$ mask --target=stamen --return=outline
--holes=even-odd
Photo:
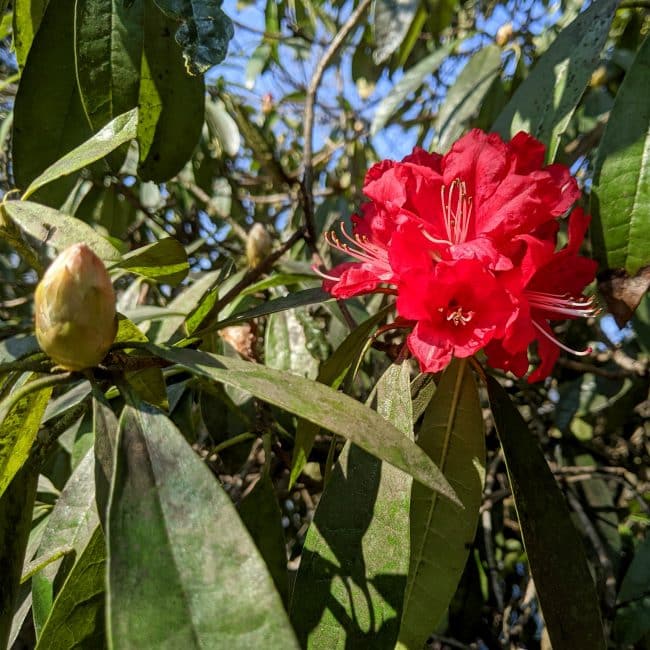
[[[317,265],[313,265],[312,264],[311,269],[315,274],[324,279],[335,282],[337,282],[341,279],[338,277],[329,275],[318,268]]]
[[[388,254],[386,249],[379,246],[370,241],[367,236],[361,235],[353,235],[347,232],[344,223],[340,223],[340,229],[343,236],[350,244],[343,242],[333,230],[325,234],[325,239],[330,246],[338,250],[363,262],[388,264]]]
[[[540,324],[533,320],[532,322],[536,329],[544,335],[544,336],[563,350],[574,355],[579,356],[587,356],[592,353],[592,348],[590,347],[583,351],[573,349],[567,346],[562,343],[556,338],[544,329]]]
[[[469,233],[473,206],[471,197],[467,196],[466,186],[464,182],[459,179],[455,179],[450,185],[445,201],[445,192],[447,188],[443,185],[441,188],[441,203],[446,231],[449,239],[447,243],[452,244],[460,244],[466,241]]]
[[[456,326],[461,325],[465,325],[471,321],[473,316],[473,312],[469,312],[466,314],[463,312],[462,307],[458,307],[456,310],[447,314],[446,319],[448,322],[452,322]]]
[[[594,298],[585,296],[573,297],[568,294],[560,295],[526,290],[525,295],[531,307],[571,317],[592,317],[597,315],[600,311],[595,302]]]

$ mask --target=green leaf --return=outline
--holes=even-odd
[[[454,141],[460,137],[467,128],[471,120],[476,117],[491,86],[501,71],[501,48],[496,45],[488,45],[472,56],[462,70],[453,84],[449,89],[444,100],[439,109],[435,125],[437,136],[437,142],[436,149],[442,152],[447,151]]]
[[[268,644],[284,648],[297,648],[292,631],[266,568],[229,498],[221,488],[217,480],[167,417],[152,407],[139,402],[136,407],[127,404],[122,413],[118,435],[115,470],[109,509],[108,537],[108,620],[109,648],[185,648],[250,648]]]
[[[572,522],[563,496],[536,441],[527,427],[525,422],[505,391],[494,378],[488,377],[488,393],[493,416],[503,450],[529,564],[551,642],[556,648],[588,648],[598,650],[606,648],[596,591],[587,563],[581,539]]]
[[[292,309],[274,313],[268,319],[264,333],[264,357],[265,363],[268,367],[289,372],[313,379],[317,377],[319,361],[311,353],[307,347],[307,334],[299,316],[307,315],[304,307],[302,310]]]
[[[375,47],[373,58],[375,63],[379,64],[386,60],[402,43],[416,14],[420,4],[420,0],[375,0],[371,20],[373,26]]]
[[[225,58],[229,42],[234,34],[232,22],[221,9],[221,0],[154,0],[160,9],[172,19],[172,24],[180,22],[175,39],[182,49],[186,67],[190,74],[197,75],[204,73],[211,67],[219,63]]]
[[[253,89],[257,78],[263,71],[271,59],[272,51],[272,47],[270,43],[264,41],[255,48],[246,66],[245,75],[245,86],[249,89]]]
[[[282,297],[267,301],[257,306],[247,310],[233,314],[221,321],[211,324],[209,319],[205,319],[200,330],[193,333],[199,337],[203,331],[219,329],[231,325],[242,323],[258,317],[271,314],[298,307],[321,303],[334,299],[330,294],[319,287],[294,292]]]
[[[591,203],[594,220],[592,224],[592,235],[597,255],[603,266],[609,268],[622,268],[631,276],[650,263],[650,255],[647,244],[650,237],[650,124],[650,106],[639,89],[646,88],[650,82],[650,38],[646,38],[624,79],[619,90],[598,150]]]
[[[118,427],[118,420],[110,405],[100,390],[95,389],[93,393],[93,414],[94,448],[95,465],[94,469],[95,485],[95,498],[97,511],[103,528],[105,529],[111,480],[113,475],[113,466],[114,450]]]
[[[454,360],[445,371],[425,414],[418,438],[418,444],[440,468],[462,502],[463,510],[417,483],[413,485],[410,507],[411,555],[400,630],[400,647],[419,650],[444,616],[458,586],[477,528],[485,474],[485,439],[482,414],[477,385],[465,360]]]
[[[509,139],[522,129],[548,145],[547,160],[554,161],[561,137],[567,128],[575,109],[587,86],[592,72],[599,63],[599,56],[607,38],[613,17],[618,4],[617,0],[598,0],[592,4],[564,29],[540,59],[526,79],[519,87],[494,124],[493,129],[505,139]]]
[[[104,537],[101,527],[97,525],[86,546],[71,570],[54,602],[51,612],[42,630],[35,650],[69,650],[73,648],[100,648],[105,646],[104,604],[106,555]]]
[[[137,109],[134,109],[117,117],[107,124],[92,137],[65,155],[50,166],[33,181],[26,190],[22,198],[26,199],[37,190],[50,182],[84,168],[102,158],[120,146],[136,137],[137,117]]]
[[[275,493],[273,484],[267,473],[263,473],[251,492],[243,499],[239,507],[239,514],[241,518],[265,562],[277,590],[286,605],[288,598],[287,554],[284,531],[281,520],[282,514]]]
[[[79,96],[75,72],[74,53],[74,0],[63,0],[49,5],[32,45],[23,71],[15,101],[12,155],[13,167],[16,184],[19,188],[26,188],[35,178],[56,161],[92,135]],[[47,97],[47,119],[43,118],[43,97]]]
[[[13,16],[13,46],[15,50],[17,62],[20,70],[23,70],[30,49],[48,4],[48,0],[14,0],[13,5],[14,9]]]
[[[84,222],[76,218],[40,204],[27,201],[7,201],[3,205],[5,211],[20,228],[36,239],[53,247],[58,253],[74,243],[85,242],[103,261],[115,261],[120,259],[120,253],[116,248]]]
[[[165,238],[148,245],[143,246],[123,256],[116,267],[141,275],[157,282],[174,286],[180,283],[188,273],[189,265],[185,248],[174,238]]]
[[[316,381],[336,389],[341,385],[349,369],[359,356],[376,325],[386,316],[387,309],[383,309],[374,316],[366,320],[352,331],[335,351],[322,363]],[[301,418],[297,425],[289,484],[293,485],[300,475],[307,461],[316,437],[321,429],[318,425]]]
[[[402,78],[394,85],[378,106],[371,125],[371,135],[376,135],[388,122],[404,103],[406,99],[422,85],[427,77],[435,72],[446,59],[457,42],[453,42],[442,47],[420,61],[406,72]]]
[[[138,141],[140,151],[139,174],[142,179],[163,182],[176,175],[189,159],[199,140],[204,120],[204,85],[202,77],[192,77],[187,74],[182,63],[180,49],[174,40],[173,33],[177,23],[163,15],[152,2],[145,6],[145,36],[140,85],[139,106]]]
[[[39,428],[46,407],[52,392],[52,387],[47,387],[27,394],[10,405],[9,400],[13,402],[16,395],[11,395],[0,403],[0,417],[2,418],[0,426],[0,497],[28,458]],[[29,381],[14,390],[19,391],[30,383]]]
[[[86,222],[98,224],[109,236],[119,241],[128,241],[128,228],[136,219],[136,207],[122,196],[114,185],[107,188],[102,185],[93,185],[89,190],[75,210],[75,215]]]
[[[87,116],[93,130],[97,131],[119,115],[136,108],[138,100],[144,29],[144,0],[136,0],[127,4],[122,0],[77,0],[75,10],[75,51],[76,73],[82,101]]]
[[[223,102],[218,99],[214,100],[206,99],[205,114],[206,124],[209,130],[211,137],[217,139],[222,150],[229,156],[233,157],[239,152],[241,144],[241,137],[236,123],[233,118],[229,115]]]
[[[15,476],[0,498],[0,576],[2,576],[2,588],[0,588],[0,648],[5,648],[9,639],[25,553],[30,531],[38,476],[38,470],[34,467],[26,464]]]
[[[50,515],[37,553],[35,558],[51,556],[57,549],[74,550],[78,555],[85,546],[99,523],[99,519],[95,505],[94,464],[93,450],[90,450],[79,464],[67,482]],[[33,616],[37,637],[50,614],[58,586],[70,569],[69,563],[57,560],[32,577]]]
[[[197,306],[205,295],[211,290],[220,277],[220,271],[216,270],[205,274],[198,278],[190,285],[182,290],[167,306],[171,311],[180,312],[181,316],[171,316],[163,321],[156,332],[155,339],[158,342],[168,342],[174,334],[183,323],[187,315],[191,313]]]
[[[320,500],[306,538],[300,565],[293,592],[290,613],[302,648],[354,648],[393,649],[398,633],[401,607],[408,565],[409,549],[408,528],[411,478],[347,442]],[[378,412],[401,431],[405,439],[413,438],[408,363],[389,368],[379,381],[377,388]]]
[[[421,449],[378,415],[351,398],[319,383],[286,373],[233,358],[187,349],[164,348],[148,345],[149,349],[156,355],[185,367],[191,373],[244,390],[269,403],[284,409],[350,440],[370,453],[388,462],[457,503],[457,497],[440,471]]]
[[[648,588],[650,581],[650,535],[646,535],[645,540],[637,546],[632,562],[628,568],[624,578],[617,598],[619,606],[616,611],[614,626],[616,640],[623,646],[636,644],[645,635],[650,631],[650,594]]]
[[[1,364],[10,363],[14,361],[33,354],[39,352],[40,348],[34,335],[24,335],[20,334],[0,341],[0,372],[2,372]]]

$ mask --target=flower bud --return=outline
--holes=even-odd
[[[498,29],[495,37],[495,41],[498,46],[502,47],[506,45],[512,38],[514,33],[512,23],[509,22],[504,24]]]
[[[605,85],[607,82],[608,76],[606,67],[603,65],[601,65],[592,73],[589,84],[592,88],[596,88]]]
[[[255,223],[250,230],[247,237],[246,248],[246,253],[248,264],[251,268],[255,268],[259,266],[266,257],[270,254],[272,246],[272,240],[270,235],[264,225],[260,223]]]
[[[35,294],[35,321],[36,337],[41,348],[61,367],[67,370],[78,370],[95,366],[104,358],[115,338],[117,330],[116,299],[109,275],[103,263],[89,247],[79,242],[62,251],[49,267],[37,287]]]

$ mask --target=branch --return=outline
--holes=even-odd
[[[313,171],[313,146],[314,108],[317,92],[326,68],[339,51],[348,35],[356,28],[365,12],[371,4],[371,0],[362,0],[336,35],[316,66],[307,90],[305,101],[304,122],[303,180],[300,185],[307,232],[307,241],[313,249],[316,240],[314,220]]]

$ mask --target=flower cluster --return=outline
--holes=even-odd
[[[424,372],[439,372],[455,357],[468,357],[483,349],[490,365],[523,376],[529,368],[528,347],[535,341],[541,365],[528,376],[531,383],[548,376],[563,346],[554,336],[548,321],[596,314],[592,301],[582,296],[582,291],[594,278],[597,263],[578,254],[590,219],[578,207],[569,215],[567,244],[557,251],[559,220],[579,198],[581,192],[566,166],[556,164],[544,166],[544,145],[521,131],[508,143],[496,135],[474,130],[458,140],[444,156],[417,148],[400,162],[384,161],[373,166],[366,175],[363,191],[369,200],[353,218],[353,232],[328,233],[329,244],[358,260],[340,264],[324,275],[324,289],[340,299],[378,291],[396,295],[397,326],[410,329],[406,343]]]

